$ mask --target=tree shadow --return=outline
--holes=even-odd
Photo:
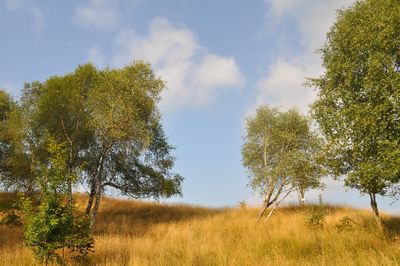
[[[2,192],[0,192],[0,212],[6,211],[12,209],[14,205],[14,203],[16,203],[18,199],[18,197],[16,193]]]
[[[20,227],[8,227],[4,225],[0,225],[0,248],[4,247],[11,248],[22,245],[23,240],[23,235],[22,228]]]
[[[144,236],[148,231],[152,227],[159,224],[176,223],[194,219],[203,219],[220,213],[225,209],[213,209],[197,207],[185,205],[171,205],[134,201],[124,201],[109,199],[103,201],[96,219],[94,231],[94,235],[112,234],[117,235],[140,236]]]
[[[222,212],[224,209],[215,209],[192,206],[181,204],[176,204],[172,205],[132,200],[124,200],[113,198],[103,197],[101,202],[99,211],[96,220],[94,230],[94,235],[106,235],[142,236],[146,234],[150,228],[157,224],[174,223],[195,219],[200,219],[212,216]],[[23,238],[22,233],[22,228],[19,227],[9,228],[4,225],[0,225],[0,232],[3,236],[0,242],[4,243],[8,246],[21,243]],[[0,219],[8,210],[12,209],[14,204],[19,197],[15,193],[0,193]],[[87,196],[83,194],[78,193],[74,195],[80,215],[82,214],[87,202]]]
[[[393,238],[400,237],[400,217],[396,216],[391,216],[382,220],[385,228],[385,230],[389,238]]]

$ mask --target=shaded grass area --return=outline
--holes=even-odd
[[[400,217],[396,216],[389,216],[391,217],[386,217],[386,218],[383,222],[386,230],[389,235],[390,238],[400,238]]]
[[[90,255],[84,265],[400,265],[400,217],[383,215],[386,228],[389,233],[389,238],[384,237],[376,230],[373,217],[369,210],[358,210],[341,206],[326,205],[326,217],[322,228],[313,229],[305,225],[305,219],[309,215],[311,206],[300,207],[296,206],[286,206],[278,209],[268,223],[256,221],[258,210],[250,208],[212,209],[182,205],[166,205],[146,202],[119,200],[105,197],[102,203],[94,233],[96,252]],[[30,251],[22,247],[21,229],[0,226],[0,265],[35,265]],[[355,222],[345,230],[338,230],[338,225],[345,216]],[[77,194],[76,201],[80,209],[84,208],[86,197]]]
[[[14,203],[16,202],[17,198],[16,194],[14,193],[0,193],[0,212],[3,212],[8,210],[12,208]]]
[[[185,205],[170,205],[155,203],[136,201],[124,201],[111,198],[105,198],[100,208],[96,222],[96,226],[94,232],[95,235],[101,235],[108,234],[130,236],[145,236],[149,229],[158,224],[181,223],[194,219],[198,220],[206,218],[223,212],[223,209],[210,209]]]

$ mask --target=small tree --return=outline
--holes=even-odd
[[[344,176],[345,185],[356,189],[370,197],[370,203],[379,228],[383,229],[377,205],[377,195],[386,195],[399,184],[400,176],[400,55],[399,51],[400,43],[400,2],[396,0],[370,0],[357,2],[347,10],[340,11],[336,22],[328,33],[326,43],[322,50],[323,64],[327,71],[320,77],[311,80],[311,85],[318,89],[318,97],[312,107],[313,115],[327,139],[327,161],[332,174],[336,177]]]
[[[90,236],[90,229],[89,222],[83,218],[79,218],[74,215],[75,208],[73,202],[69,200],[68,185],[75,177],[65,175],[67,167],[66,162],[66,154],[63,145],[51,143],[49,147],[50,158],[48,164],[41,167],[39,171],[40,175],[37,179],[41,190],[39,198],[40,204],[36,207],[29,198],[23,199],[23,209],[25,216],[25,244],[32,249],[36,257],[47,265],[51,260],[56,259],[60,264],[65,255],[65,251],[80,255],[86,255],[93,247],[93,240]]]
[[[274,205],[267,218],[268,219],[277,206],[292,192],[298,189],[304,194],[307,189],[321,186],[320,179],[323,173],[323,170],[316,160],[320,144],[320,140],[315,133],[310,130],[309,122],[307,118],[299,114],[296,110],[292,109],[287,112],[280,112],[278,109],[265,106],[258,108],[255,116],[247,118],[247,133],[244,138],[245,142],[242,147],[243,165],[248,169],[250,178],[250,186],[263,197],[263,207],[259,215],[259,219],[263,216],[268,207]]]

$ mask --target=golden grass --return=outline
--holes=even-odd
[[[369,211],[340,207],[329,207],[326,223],[323,229],[313,230],[307,227],[304,222],[307,213],[306,208],[290,207],[279,208],[268,223],[258,222],[256,218],[258,209],[210,209],[180,205],[165,205],[133,201],[127,201],[105,198],[102,203],[94,234],[96,252],[91,254],[85,264],[93,265],[262,265],[400,265],[400,242],[395,235],[400,231],[400,218],[385,215],[385,220],[391,234],[391,239],[382,238],[375,230],[373,218]],[[30,251],[22,246],[21,231],[0,226],[0,265],[35,265]],[[348,216],[357,222],[358,226],[352,231],[337,232],[336,225],[343,216]],[[76,201],[83,207],[84,198],[80,195]]]

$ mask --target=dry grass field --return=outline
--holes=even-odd
[[[83,264],[88,265],[400,265],[400,237],[395,236],[400,233],[400,217],[384,216],[389,238],[382,237],[374,228],[374,220],[368,210],[359,210],[337,206],[327,206],[327,214],[324,227],[319,229],[313,229],[306,226],[305,220],[309,212],[307,207],[301,208],[293,206],[282,207],[273,215],[268,223],[256,221],[257,210],[251,208],[211,209],[181,205],[168,205],[104,198],[94,232],[95,250]],[[9,266],[36,265],[30,250],[23,247],[23,240],[20,229],[0,226],[0,264]],[[356,223],[342,231],[338,230],[337,225],[344,216],[351,218]],[[6,209],[11,196],[3,193],[0,202],[0,211]],[[83,206],[84,198],[77,195],[78,205]]]

